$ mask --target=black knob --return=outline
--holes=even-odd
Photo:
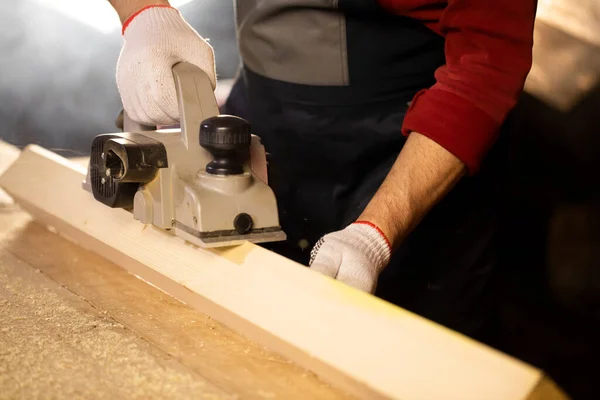
[[[214,116],[203,121],[200,128],[200,145],[210,152],[214,159],[206,167],[207,173],[219,175],[234,175],[243,173],[243,166],[249,155],[249,150],[251,141],[250,124],[244,119],[235,116],[227,115]]]

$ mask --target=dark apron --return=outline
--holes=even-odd
[[[249,119],[254,134],[260,136],[268,153],[269,179],[277,197],[281,225],[288,236],[287,242],[264,245],[275,252],[306,265],[312,247],[319,238],[328,233],[342,229],[357,219],[385,178],[405,142],[400,130],[409,102],[417,91],[433,83],[433,72],[443,55],[443,44],[437,39],[412,38],[424,42],[422,54],[413,55],[416,65],[407,62],[413,73],[401,72],[390,78],[382,65],[381,78],[356,75],[346,86],[303,85],[265,77],[244,65],[223,111]],[[496,258],[496,183],[484,169],[478,177],[464,179],[421,223],[394,255],[390,264],[381,275],[376,295],[382,298],[464,333],[475,335],[482,328],[489,301],[489,284]],[[349,42],[360,32],[367,34],[370,21],[359,18],[353,25],[351,15],[347,20]],[[359,62],[350,60],[349,65],[360,71]],[[376,26],[373,35],[388,34]],[[416,75],[414,71],[424,71],[425,75]]]

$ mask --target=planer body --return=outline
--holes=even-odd
[[[93,139],[89,166],[84,188],[92,193],[95,199],[110,207],[130,210],[134,218],[145,224],[150,224],[173,233],[198,246],[207,248],[237,245],[246,242],[260,243],[285,240],[286,236],[279,224],[278,209],[275,195],[265,180],[256,175],[251,167],[250,154],[266,154],[258,136],[251,134],[248,122],[238,117],[220,114],[209,78],[201,69],[186,63],[178,63],[173,69],[181,121],[179,129],[156,130],[133,122],[124,114],[124,132],[98,135]]]

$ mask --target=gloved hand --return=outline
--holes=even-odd
[[[214,90],[216,83],[215,62],[213,49],[182,17],[177,9],[166,6],[149,6],[132,15],[123,25],[124,42],[117,65],[116,79],[123,106],[129,117],[139,123],[151,126],[175,124],[179,122],[179,114],[172,68],[177,62],[188,62],[204,70],[211,80]]]
[[[309,264],[310,268],[341,281],[364,292],[374,293],[379,275],[389,262],[391,255],[391,247],[383,232],[372,223],[360,221],[350,225],[343,230],[327,234],[316,243],[312,250]]]

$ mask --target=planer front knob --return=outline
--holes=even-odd
[[[228,115],[220,115],[204,120],[201,125],[199,138],[201,146],[211,153],[213,160],[206,165],[206,172],[215,175],[238,175],[244,172],[244,164],[248,158],[251,140],[250,125],[246,120],[239,117]]]

